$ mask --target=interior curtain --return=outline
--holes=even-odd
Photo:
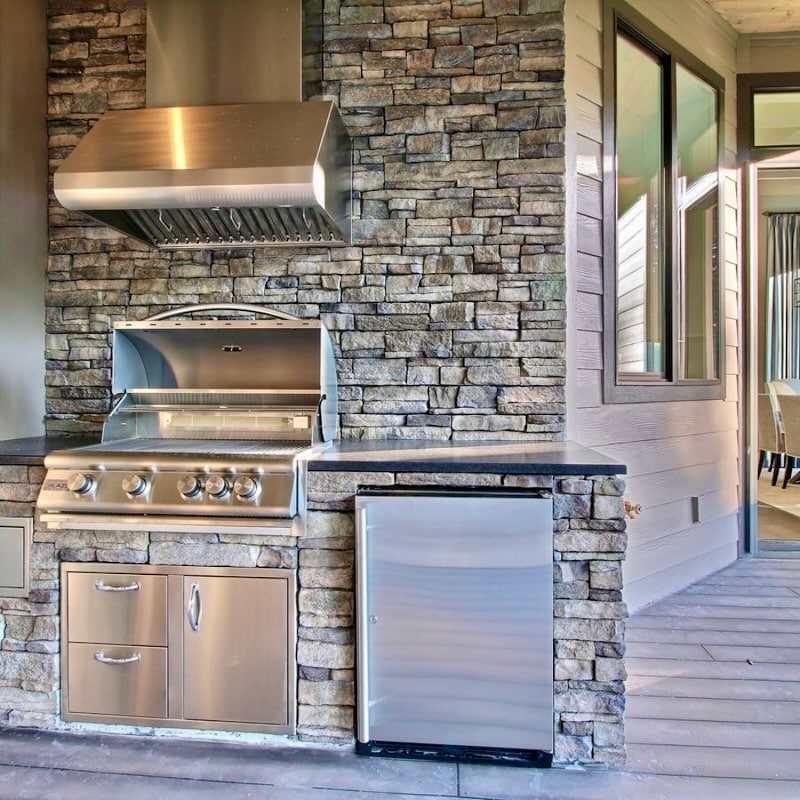
[[[800,277],[800,213],[770,213],[767,218],[767,248],[766,349],[766,381],[788,378],[800,378]]]

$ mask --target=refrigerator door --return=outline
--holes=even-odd
[[[357,496],[358,684],[358,742],[434,744],[461,747],[553,751],[553,646],[552,499],[527,495],[390,493]]]

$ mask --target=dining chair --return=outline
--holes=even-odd
[[[786,462],[782,487],[786,488],[792,476],[793,471],[797,464],[797,460],[800,456],[800,394],[777,394],[784,439],[784,450],[786,457]]]
[[[758,395],[757,401],[758,427],[757,434],[759,453],[757,476],[759,479],[769,453],[769,470],[772,475],[772,486],[776,485],[784,451],[782,438],[768,393]]]

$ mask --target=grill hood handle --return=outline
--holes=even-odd
[[[165,311],[149,317],[144,321],[153,321],[162,320],[178,316],[190,315],[196,313],[214,311],[230,311],[244,313],[252,313],[287,320],[300,320],[299,317],[283,312],[253,305],[225,303],[207,304],[185,306]]]

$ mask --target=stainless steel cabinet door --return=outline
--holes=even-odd
[[[534,497],[426,495],[385,495],[358,497],[359,742],[392,742],[553,751],[553,649],[552,500]]]
[[[217,721],[287,724],[287,681],[287,583],[282,579],[225,577],[190,575],[183,578],[185,619],[183,642],[184,670],[184,715],[186,719]]]

